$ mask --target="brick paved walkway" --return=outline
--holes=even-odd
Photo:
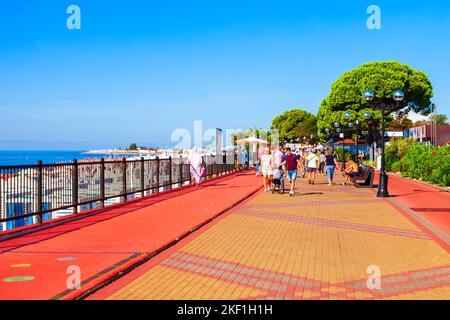
[[[450,256],[445,244],[435,241],[435,236],[427,228],[423,228],[388,201],[376,198],[373,190],[339,186],[328,187],[321,176],[316,185],[310,186],[301,179],[298,196],[276,195],[262,192],[209,226],[197,232],[160,256],[155,258],[91,297],[91,299],[424,299],[450,299]],[[367,289],[368,269],[371,265],[379,268],[381,275],[381,289]]]

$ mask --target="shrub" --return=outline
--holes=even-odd
[[[412,178],[430,182],[444,186],[450,186],[450,145],[443,145],[437,148],[432,147],[421,144],[413,143],[408,149],[401,161],[401,167],[402,175]]]
[[[421,144],[413,144],[402,159],[402,175],[412,178],[424,180],[429,180],[431,176],[433,166],[431,160],[431,154],[430,149],[428,146]]]
[[[375,168],[376,168],[377,165],[376,161],[374,161],[364,160],[362,163],[363,165],[368,166]]]
[[[405,155],[414,143],[414,140],[410,139],[395,139],[390,141],[390,143],[385,147],[386,163],[385,161],[386,170],[391,171],[397,171],[401,170],[401,163],[399,163],[404,157]],[[396,168],[393,168],[395,163]]]
[[[335,147],[337,148],[334,148],[334,150],[336,153],[339,160],[340,161],[344,160],[343,159],[343,149],[339,147]]]
[[[339,147],[340,148],[335,148],[335,150],[338,156],[339,161],[342,162],[344,158],[343,155],[343,149]],[[347,162],[352,158],[350,157],[355,156],[352,153],[346,150],[345,151],[345,161]]]
[[[391,164],[391,171],[396,172],[398,172],[402,170],[402,161],[397,161]]]
[[[345,155],[346,162],[350,161],[352,158],[352,157],[354,158],[353,154],[349,152],[348,153],[346,150]]]
[[[450,186],[450,145],[446,145],[438,148],[432,152],[432,162],[434,166],[431,176],[431,182],[439,184],[443,186]]]
[[[424,144],[420,144],[411,139],[399,139],[393,140],[385,148],[386,159],[386,171],[400,171],[403,176],[430,182],[444,186],[450,186],[450,142],[435,148]]]

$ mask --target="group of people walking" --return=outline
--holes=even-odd
[[[257,171],[259,175],[263,176],[264,186],[265,193],[273,190],[273,181],[274,171],[281,170],[284,174],[290,184],[289,196],[294,196],[295,192],[295,182],[299,176],[302,178],[307,177],[308,183],[314,185],[316,178],[316,173],[327,175],[329,187],[333,185],[334,175],[338,167],[338,155],[330,149],[308,148],[293,150],[288,147],[280,147],[274,150],[269,147],[261,147],[258,153],[258,160]],[[197,148],[194,148],[188,156],[188,160],[190,164],[190,172],[193,185],[198,185],[203,181],[206,175],[206,171],[203,162],[202,156]],[[343,185],[349,184],[349,179],[359,174],[359,165],[352,158],[347,164],[343,171],[344,180]],[[248,164],[248,154],[245,162]]]
[[[295,189],[295,181],[297,177],[298,163],[300,157],[298,154],[294,154],[290,148],[286,148],[286,150],[282,147],[272,153],[272,151],[269,147],[265,147],[262,154],[260,158],[259,172],[260,172],[264,179],[264,187],[266,192],[272,190],[272,184],[273,170],[276,168],[281,169],[287,173],[287,177],[291,184],[289,195],[293,196]]]
[[[319,149],[300,149],[295,151],[288,147],[287,148],[281,147],[273,151],[270,147],[263,147],[258,155],[260,160],[257,169],[258,173],[263,176],[265,193],[273,189],[272,183],[274,169],[282,169],[286,177],[290,184],[289,196],[295,195],[295,182],[298,176],[302,178],[307,177],[308,183],[314,185],[317,173],[327,175],[329,187],[333,185],[334,175],[338,167],[338,161],[337,154],[330,149],[323,150]],[[344,185],[348,183],[349,178],[357,174],[359,170],[358,164],[351,159],[343,171],[344,181]]]

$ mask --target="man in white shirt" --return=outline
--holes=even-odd
[[[310,151],[306,159],[307,165],[307,170],[308,174],[309,184],[314,184],[315,182],[315,174],[320,163],[319,158],[314,151]]]

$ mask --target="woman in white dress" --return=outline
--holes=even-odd
[[[263,176],[265,192],[273,190],[272,189],[272,181],[274,165],[274,159],[272,153],[270,149],[266,147],[263,154],[261,156],[261,160],[260,171]]]
[[[202,157],[197,148],[193,148],[188,156],[188,160],[190,164],[191,181],[194,186],[202,181],[204,170],[203,165],[203,161]]]

